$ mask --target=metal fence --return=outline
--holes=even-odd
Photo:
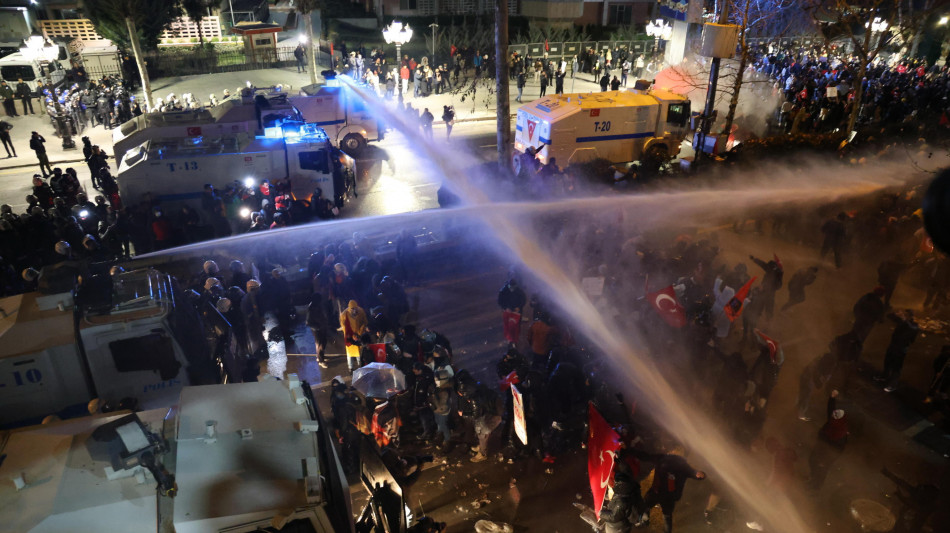
[[[223,52],[198,50],[179,56],[169,54],[153,53],[146,55],[147,68],[150,77],[155,78],[213,73],[234,72],[265,68],[294,66],[294,47],[280,47],[275,49],[260,49],[250,56],[242,50],[227,51]]]
[[[257,50],[255,54],[249,56],[242,50],[233,50],[221,52],[210,50],[191,51],[180,55],[156,52],[145,53],[145,58],[148,74],[151,79],[167,77],[242,71],[267,68],[293,67],[297,63],[294,54],[295,47],[281,47],[274,49]],[[121,65],[98,65],[86,67],[87,78],[93,80],[112,75],[123,75]],[[318,70],[329,64],[329,54],[321,51],[316,56]]]
[[[509,45],[509,52],[517,52],[520,56],[541,57],[546,56],[551,59],[567,59],[573,56],[579,56],[588,50],[604,51],[617,49],[630,51],[635,54],[648,54],[654,51],[655,40],[645,35],[633,40],[615,41],[563,42],[516,44]],[[660,53],[664,50],[666,45],[666,41],[660,40],[658,44]]]
[[[516,52],[522,56],[539,57],[546,56],[551,59],[567,59],[575,55],[579,56],[586,51],[591,49],[602,52],[608,50],[627,50],[636,55],[653,53],[656,45],[656,52],[661,54],[665,51],[668,41],[664,40],[656,40],[644,34],[631,40],[617,41],[559,42],[516,44],[509,45],[509,52]],[[764,47],[771,43],[783,48],[790,47],[806,47],[824,44],[819,37],[808,35],[796,36],[764,38],[750,38],[746,41],[753,47]]]

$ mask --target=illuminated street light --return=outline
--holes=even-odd
[[[57,59],[59,50],[57,46],[47,39],[37,34],[33,34],[28,38],[24,40],[24,45],[20,47],[19,52],[27,59],[33,61],[52,61]]]
[[[875,17],[873,21],[865,23],[865,28],[870,28],[873,33],[882,33],[887,30],[888,26],[887,22],[879,17]]]
[[[647,33],[649,36],[654,38],[654,59],[658,53],[658,44],[660,39],[669,40],[672,33],[672,26],[661,19],[657,19],[647,24]]]
[[[950,17],[946,16],[942,16],[938,21],[938,25],[947,25],[948,22],[950,22]]]
[[[385,40],[388,44],[395,44],[397,51],[397,61],[401,61],[401,46],[411,40],[413,31],[408,24],[394,21],[391,24],[382,30],[383,36]]]
[[[308,40],[307,36],[304,34],[302,34],[298,36],[298,40],[299,44],[303,45],[307,44]]]

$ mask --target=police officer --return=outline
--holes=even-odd
[[[97,102],[97,112],[99,123],[103,125],[107,129],[111,129],[112,127],[110,116],[111,107],[109,99],[109,90],[106,89],[98,95]]]
[[[3,105],[7,116],[12,117],[19,116],[16,111],[14,98],[15,94],[14,90],[8,85],[6,81],[0,81],[0,96],[3,100]]]
[[[94,94],[88,89],[84,89],[80,101],[84,109],[85,118],[91,127],[94,127],[97,123],[96,108],[97,104],[97,100]]]
[[[16,88],[16,97],[21,100],[23,108],[23,114],[27,115],[27,108],[29,108],[29,114],[35,114],[32,104],[32,92],[28,84],[25,83],[21,77],[18,81]]]

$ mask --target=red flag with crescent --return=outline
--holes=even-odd
[[[506,390],[510,389],[514,385],[520,383],[520,379],[517,374],[517,370],[514,370],[506,376],[499,381],[499,386],[500,390]]]
[[[608,485],[610,484],[616,453],[620,446],[620,438],[594,406],[593,403],[589,403],[589,430],[587,446],[588,452],[588,471],[590,484],[593,496],[594,512],[598,519],[603,505]]]
[[[686,323],[685,309],[681,305],[676,298],[675,291],[672,285],[655,292],[647,294],[646,297],[658,314],[671,326],[677,328],[683,327]]]
[[[520,337],[522,315],[516,312],[515,311],[503,311],[503,331],[506,341],[510,343],[517,344]]]
[[[753,277],[744,285],[740,289],[724,308],[724,312],[730,322],[734,322],[738,318],[742,311],[744,304],[752,285],[757,278]]]
[[[375,344],[370,344],[369,347],[373,353],[375,362],[382,363],[387,363],[387,352],[385,343],[377,343]]]
[[[779,344],[773,339],[765,335],[761,330],[755,329],[754,331],[762,340],[766,345],[769,351],[770,358],[774,364],[775,363],[779,348]]]

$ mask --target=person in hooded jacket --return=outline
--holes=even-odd
[[[509,276],[509,279],[503,287],[499,291],[497,301],[499,306],[503,311],[503,330],[507,341],[511,344],[516,345],[520,337],[521,322],[521,318],[527,298],[525,293],[514,276]]]
[[[875,325],[884,320],[886,308],[883,299],[886,294],[886,288],[879,286],[862,296],[855,304],[853,308],[854,320],[852,330],[859,339],[863,343]]]
[[[473,380],[466,380],[460,379],[457,391],[458,415],[472,424],[474,428],[478,443],[473,449],[477,453],[471,458],[471,462],[481,462],[487,459],[488,440],[491,434],[501,421],[497,413],[497,406],[496,395],[484,385]]]
[[[788,284],[788,291],[789,295],[788,300],[781,310],[784,311],[805,301],[805,287],[814,283],[817,277],[818,267],[814,266],[800,269],[793,275]]]

